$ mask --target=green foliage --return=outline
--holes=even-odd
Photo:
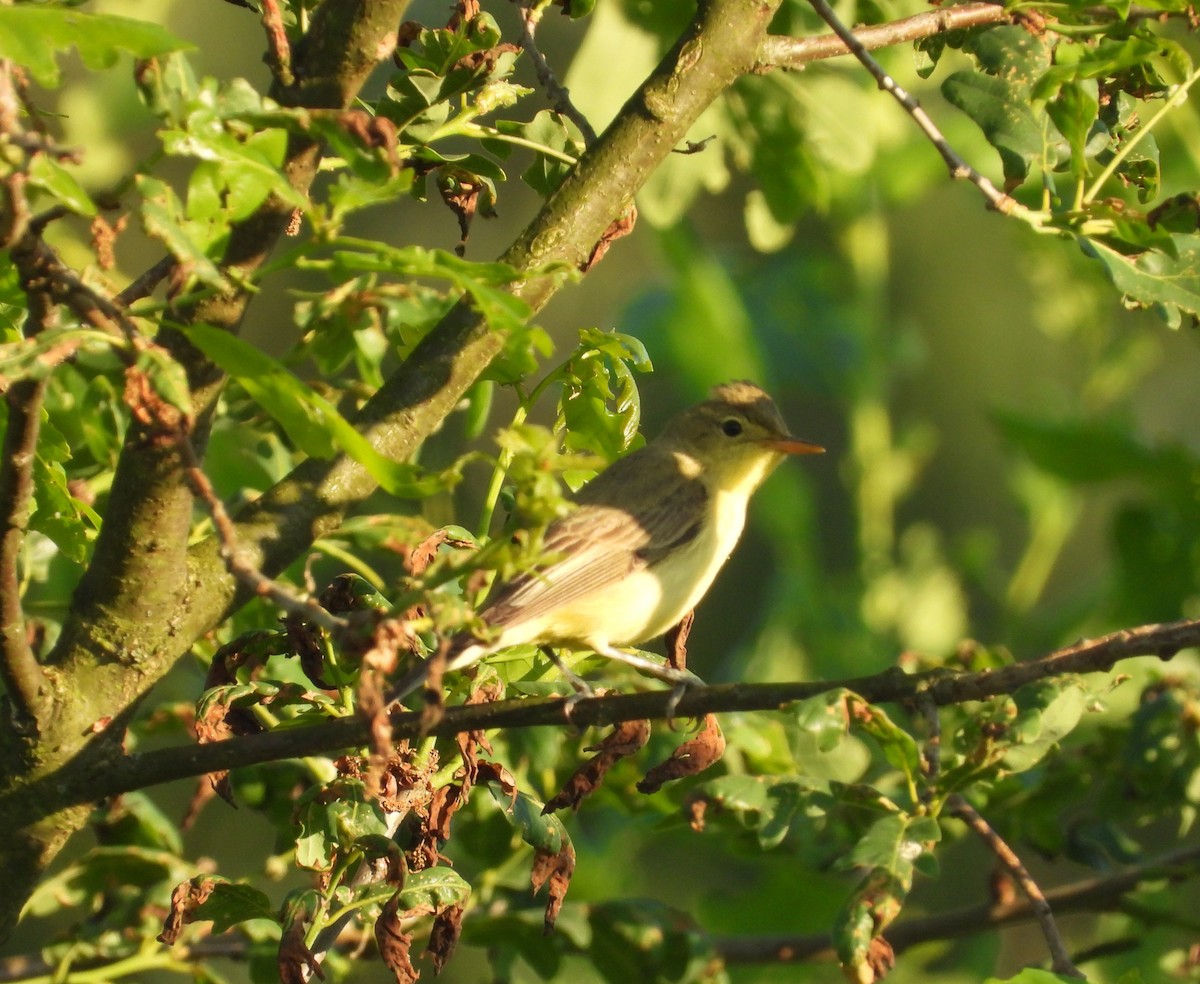
[[[56,55],[68,49],[76,49],[88,69],[98,71],[112,67],[121,52],[139,58],[151,58],[175,51],[191,49],[193,45],[174,36],[160,26],[143,20],[113,15],[98,15],[74,9],[64,9],[26,3],[0,9],[0,55],[27,69],[39,84],[49,87],[58,86],[60,75]]]

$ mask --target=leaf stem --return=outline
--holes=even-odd
[[[526,138],[511,134],[507,134],[488,126],[473,123],[462,128],[462,133],[468,136],[505,142],[537,152],[546,156],[555,158],[569,165],[573,165],[578,162],[578,158],[549,146]]]

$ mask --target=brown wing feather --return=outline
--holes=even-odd
[[[683,474],[674,456],[644,448],[610,466],[576,495],[577,508],[550,525],[543,540],[546,552],[561,559],[515,577],[501,586],[480,616],[490,625],[500,627],[522,620],[538,618],[578,598],[609,586],[654,563],[676,546],[696,536],[704,511],[707,493],[702,482]],[[625,504],[631,502],[645,504],[631,513]],[[661,458],[657,461],[646,460],[651,455]]]

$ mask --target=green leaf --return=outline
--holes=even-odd
[[[475,305],[494,330],[521,330],[532,312],[528,304],[508,291],[496,289],[501,285],[522,281],[534,276],[570,276],[571,272],[565,264],[552,264],[536,270],[523,271],[503,263],[479,263],[466,260],[444,250],[430,250],[419,247],[387,247],[377,242],[342,238],[332,257],[332,272],[385,272],[404,277],[429,277],[446,280],[470,296]]]
[[[1047,110],[1053,122],[1070,146],[1072,171],[1081,178],[1086,174],[1086,162],[1088,141],[1097,122],[1099,107],[1098,89],[1094,79],[1063,85],[1056,99],[1047,105]]]
[[[102,331],[84,328],[49,328],[31,337],[0,344],[0,376],[10,380],[19,378],[42,379],[62,363],[64,356],[86,347],[95,350],[123,344],[123,339]]]
[[[157,24],[111,14],[93,14],[75,10],[23,4],[18,6],[0,6],[0,55],[28,69],[38,83],[47,87],[57,86],[60,76],[56,56],[73,47],[77,49],[85,65],[93,71],[112,67],[121,52],[145,59],[175,51],[193,49],[193,45],[176,37]]]
[[[874,821],[849,854],[838,860],[837,867],[844,870],[859,867],[886,871],[906,892],[910,891],[916,863],[928,849],[928,845],[941,839],[940,827],[934,818],[927,816],[913,816],[902,813],[886,814]]]
[[[1102,263],[1108,277],[1122,293],[1125,304],[1130,307],[1156,307],[1171,327],[1178,327],[1184,319],[1191,321],[1200,316],[1200,235],[1173,236],[1176,256],[1172,257],[1158,251],[1148,251],[1136,257],[1128,256],[1096,240],[1079,237],[1077,241],[1084,253]]]
[[[28,173],[30,183],[51,195],[62,205],[74,212],[86,216],[94,216],[97,212],[95,204],[70,171],[46,153],[38,153],[33,155],[30,161]],[[0,13],[10,8],[0,7]]]
[[[903,772],[910,783],[916,784],[922,775],[922,769],[920,749],[914,737],[897,725],[890,718],[881,708],[870,704],[855,696],[858,703],[852,714],[855,727],[868,734],[876,741],[888,762]]]
[[[455,869],[444,866],[435,866],[416,872],[409,873],[406,877],[399,898],[399,907],[403,910],[425,908],[439,910],[448,906],[464,906],[470,898],[472,890],[470,885]]]
[[[191,341],[223,370],[238,380],[252,398],[270,414],[300,448],[313,457],[327,458],[342,450],[364,466],[381,487],[399,498],[423,497],[442,490],[457,477],[453,471],[444,475],[429,475],[408,464],[391,460],[378,452],[337,410],[330,402],[309,388],[275,359],[234,335],[210,326],[197,324],[183,329]]]
[[[1045,123],[1032,109],[1020,88],[1003,79],[975,72],[961,71],[951,75],[943,82],[942,91],[947,101],[964,112],[980,127],[989,143],[999,152],[1005,176],[1011,179],[1022,179],[1032,170],[1051,170],[1057,162],[1057,155],[1049,153],[1045,143]]]
[[[269,897],[261,891],[249,885],[226,882],[219,882],[205,901],[194,910],[193,917],[197,920],[213,920],[212,931],[216,934],[224,933],[237,924],[254,919],[265,919],[278,922],[278,912],[271,904]]]
[[[843,687],[796,703],[793,707],[796,725],[816,738],[818,749],[823,752],[831,751],[839,745],[849,733],[850,724],[846,706],[847,700],[855,696]]]
[[[1040,681],[1023,686],[1013,696],[1019,711],[1008,729],[1015,743],[1005,752],[1004,765],[1015,772],[1025,771],[1039,762],[1077,726],[1090,702],[1090,694],[1073,677]]]
[[[542,814],[543,804],[524,792],[517,791],[509,792],[497,782],[491,781],[488,786],[496,802],[500,805],[507,820],[525,842],[539,851],[551,854],[558,854],[570,839],[563,823],[555,814]]]
[[[324,787],[314,787],[296,812],[300,833],[296,840],[296,860],[300,866],[320,871],[329,870],[338,854],[355,846],[357,841],[387,836],[387,828],[381,808],[376,802],[365,800],[363,784],[357,781],[343,780]]]
[[[206,253],[214,241],[210,231],[203,226],[188,220],[184,209],[173,189],[163,181],[140,174],[136,179],[137,188],[143,200],[140,207],[142,225],[148,235],[161,241],[180,262],[185,270],[203,283],[225,290],[230,289],[227,280]]]
[[[1068,482],[1077,484],[1101,482],[1128,475],[1145,477],[1176,469],[1171,459],[1137,441],[1121,422],[1072,420],[1058,421],[1035,418],[1012,412],[998,411],[992,415],[1004,438],[1016,445],[1038,467]]]
[[[811,815],[825,812],[831,805],[830,785],[827,781],[803,776],[779,776],[773,777],[730,775],[709,782],[703,787],[707,798],[720,805],[723,811],[733,814],[741,825],[754,832],[762,849],[770,849],[779,845],[791,831],[802,809]]]
[[[526,140],[577,159],[582,154],[585,147],[583,136],[573,122],[553,111],[543,109],[528,124],[518,125],[498,123],[495,128],[502,131],[515,130]],[[540,153],[522,175],[522,180],[541,196],[547,197],[556,189],[573,166],[559,157]]]
[[[640,396],[631,370],[647,371],[652,368],[644,345],[632,336],[586,329],[581,332],[580,346],[562,370],[563,389],[558,408],[558,427],[566,430],[565,445],[569,450],[597,454],[611,463],[637,441],[641,415]]]

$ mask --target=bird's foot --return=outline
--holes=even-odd
[[[674,717],[678,704],[692,686],[703,685],[703,681],[694,674],[684,671],[680,680],[673,685],[668,698],[666,709],[666,717],[669,719]]]

